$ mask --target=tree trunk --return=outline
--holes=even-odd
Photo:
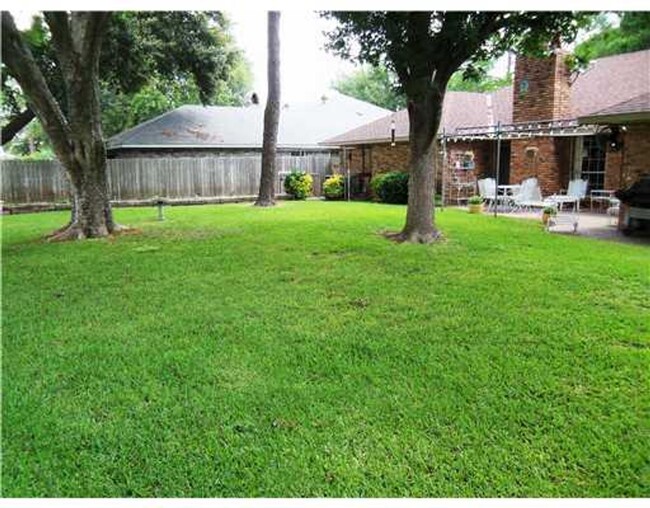
[[[64,240],[102,237],[125,229],[114,222],[111,209],[106,167],[106,159],[98,156],[77,164],[72,168],[66,168],[71,176],[73,189],[71,218],[69,223],[49,236],[50,240]],[[81,145],[81,150],[87,153],[93,151]]]
[[[73,187],[73,206],[69,224],[53,233],[49,238],[58,240],[101,237],[122,229],[114,223],[110,206],[106,166],[106,153],[101,125],[101,115],[99,95],[99,55],[103,36],[111,13],[102,12],[45,12],[61,71],[68,102],[68,113],[67,118],[63,113],[9,13],[2,12],[2,58],[12,76],[17,80],[26,96],[31,110],[37,115],[50,139],[56,154],[68,173]]]
[[[275,206],[276,155],[278,130],[280,111],[280,52],[279,29],[280,13],[276,11],[269,11],[268,16],[268,95],[264,115],[263,149],[262,154],[262,167],[258,199],[255,203],[256,206]]]
[[[439,92],[440,88],[432,85],[427,85],[428,91],[417,100],[410,100],[408,107],[410,128],[409,137],[410,152],[409,165],[408,200],[406,223],[400,234],[394,235],[395,240],[416,243],[430,243],[442,236],[435,226],[434,215],[435,167],[434,169],[436,135],[440,122],[444,93]]]

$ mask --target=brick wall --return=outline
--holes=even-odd
[[[621,187],[621,183],[623,156],[623,151],[621,150],[616,152],[612,151],[608,148],[606,152],[605,161],[605,172],[604,189],[618,189]]]
[[[519,183],[526,178],[533,177],[538,178],[543,195],[556,193],[567,188],[570,177],[571,159],[572,155],[570,138],[561,138],[541,137],[511,141],[510,178],[510,183]]]
[[[565,63],[566,53],[556,50],[549,58],[535,58],[519,55],[516,60],[513,94],[513,122],[519,122],[567,118],[571,116],[570,105],[570,87],[569,82],[570,74]],[[525,80],[529,88],[524,92],[521,85]]]
[[[376,174],[391,171],[408,171],[409,149],[409,145],[405,141],[392,146],[388,143],[381,143],[370,145],[352,147],[348,152],[348,158],[351,173],[369,173]]]
[[[622,180],[619,187],[627,187],[639,178],[643,173],[650,173],[650,124],[629,125],[624,138]]]
[[[470,181],[492,175],[494,171],[494,166],[492,142],[487,141],[448,142],[447,147],[447,161],[445,178],[447,183],[446,190],[446,199],[455,198],[452,189],[451,183],[455,173],[461,180]],[[394,147],[387,143],[368,145],[364,148],[360,146],[347,148],[347,159],[352,174],[361,174],[365,157],[365,172],[374,175],[390,171],[408,171],[409,149],[409,144],[405,142],[397,143]],[[467,152],[472,152],[474,157],[474,170],[456,170],[455,163]],[[441,192],[442,182],[442,156],[440,147],[434,151],[437,163],[436,182],[437,192]],[[361,154],[365,150],[365,155]]]

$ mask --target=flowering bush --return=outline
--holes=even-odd
[[[304,200],[312,191],[313,179],[310,175],[303,171],[297,171],[295,170],[285,177],[284,186],[285,192],[290,195],[293,199],[300,200]]]
[[[343,198],[344,194],[344,178],[342,174],[336,174],[329,177],[324,181],[323,188],[323,193],[327,200],[335,200]]]

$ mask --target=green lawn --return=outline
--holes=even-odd
[[[156,222],[154,209],[117,209],[117,220],[141,229],[141,234],[79,243],[46,244],[40,236],[65,222],[66,212],[3,217],[2,487],[4,496],[443,496],[650,496],[650,248],[547,233],[537,223],[447,210],[437,217],[447,241],[433,246],[394,244],[375,234],[379,229],[398,229],[404,218],[404,207],[359,203],[291,202],[270,210],[253,208],[249,204],[170,208],[165,223]]]

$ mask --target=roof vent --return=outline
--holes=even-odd
[[[324,94],[323,94],[320,99],[322,104],[324,104],[330,99]]]

